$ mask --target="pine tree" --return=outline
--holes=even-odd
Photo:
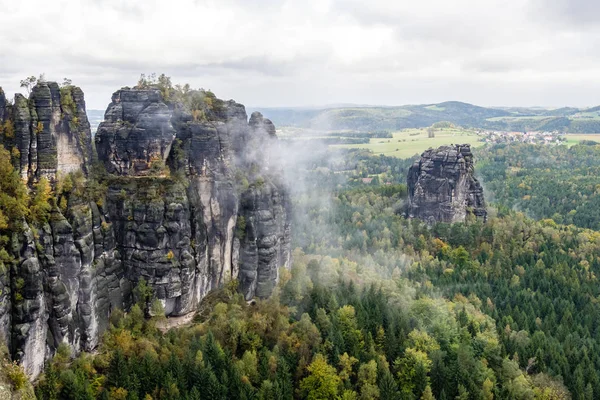
[[[50,364],[45,370],[43,378],[40,383],[36,389],[36,394],[38,398],[45,400],[58,400],[58,389],[59,379],[58,372],[53,364]]]
[[[381,377],[378,384],[380,392],[380,400],[398,400],[401,398],[400,393],[398,389],[398,386],[393,376],[389,371],[385,371]]]
[[[469,396],[468,392],[465,387],[461,384],[459,384],[458,389],[458,394],[455,398],[455,400],[469,400]]]
[[[198,386],[202,388],[202,396],[211,399],[219,400],[220,399],[225,399],[224,389],[221,384],[217,378],[213,369],[211,365],[208,363],[202,372],[202,385]]]
[[[278,360],[278,364],[276,376],[275,387],[275,399],[289,399],[293,397],[294,392],[294,388],[292,378],[289,367],[287,362],[284,358],[280,357]]]
[[[120,348],[117,348],[112,355],[109,366],[107,376],[107,383],[109,387],[119,388],[119,387],[123,388],[127,387],[129,372],[128,364],[123,352]]]
[[[191,390],[188,396],[188,400],[201,400],[202,398],[200,392],[197,387],[194,386]]]

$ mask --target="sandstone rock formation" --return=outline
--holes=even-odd
[[[273,124],[259,114],[253,114],[249,122],[244,106],[233,101],[224,102],[205,92],[191,93],[192,105],[171,99],[166,100],[159,89],[151,87],[143,89],[124,88],[114,93],[95,138],[98,160],[108,173],[102,179],[104,190],[101,198],[90,199],[90,193],[57,195],[49,221],[36,226],[25,224],[21,233],[13,235],[11,250],[15,260],[9,271],[0,265],[0,338],[7,342],[12,354],[32,377],[37,376],[60,344],[67,344],[74,352],[95,349],[114,309],[129,309],[135,300],[134,288],[144,279],[169,316],[183,315],[193,311],[206,293],[236,278],[246,298],[269,296],[278,278],[278,269],[290,264],[289,199],[278,175],[277,166],[267,161],[277,141]],[[11,151],[21,176],[31,185],[44,176],[57,185],[77,169],[89,174],[92,163],[91,137],[82,91],[77,87],[60,88],[54,83],[42,82],[34,88],[29,99],[17,94],[13,105],[9,104],[0,89],[0,124],[14,126],[14,134],[0,135],[3,145]]]
[[[452,223],[464,221],[468,212],[485,219],[487,215],[482,187],[474,175],[473,155],[468,144],[444,146],[435,149],[430,149],[424,152],[419,160],[413,164],[409,170],[407,181],[409,194],[407,214],[408,218],[419,218],[429,223],[442,222]]]
[[[71,172],[79,170],[86,172],[90,164],[92,150],[89,124],[85,109],[83,93],[80,88],[73,86],[60,87],[54,82],[40,82],[33,89],[29,99],[19,94],[15,96],[14,105],[8,107],[4,94],[0,95],[0,121],[10,120],[11,132],[4,131],[1,140],[5,146],[12,149],[18,156],[20,173],[23,178],[31,180],[43,176],[54,178],[57,172]]]
[[[172,112],[162,100],[158,90],[120,90],[113,94],[112,101],[105,114],[105,120],[98,128],[96,144],[99,155],[104,162],[108,172],[120,175],[144,175],[148,173],[151,163],[160,160],[165,161],[175,136],[175,131],[171,123]]]

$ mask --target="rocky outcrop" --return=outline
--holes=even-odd
[[[65,215],[55,206],[50,222],[35,226],[24,225],[23,231],[13,234],[10,250],[15,261],[0,266],[0,334],[2,341],[7,343],[14,357],[19,360],[30,376],[37,376],[41,371],[45,360],[61,342],[80,348],[80,312],[82,288],[79,280],[85,280],[86,268],[88,275],[94,253],[83,248],[84,242],[91,243],[91,225],[82,228],[77,225],[80,213],[89,210],[89,205],[85,203],[79,205],[69,204]],[[86,174],[91,164],[91,135],[86,114],[83,92],[78,87],[68,86],[60,88],[55,82],[40,82],[33,89],[29,99],[17,93],[13,105],[6,101],[4,95],[0,96],[0,142],[10,150],[12,161],[23,180],[32,187],[42,176],[55,183],[60,176],[76,172]]]
[[[92,152],[90,128],[86,113],[83,93],[80,88],[73,86],[60,87],[54,82],[40,82],[33,89],[29,99],[19,94],[15,96],[14,105],[8,105],[2,95],[0,99],[0,121],[10,121],[10,128],[5,126],[0,139],[5,146],[11,148],[18,165],[21,176],[31,182],[43,176],[54,179],[57,173],[67,173],[80,170],[87,174],[90,165]]]
[[[97,132],[97,149],[100,157],[104,162],[108,172],[123,175],[149,175],[152,163],[165,162],[175,135],[175,131],[170,121],[172,112],[162,100],[158,90],[121,90],[113,94],[112,102],[105,114],[105,120],[100,125]]]
[[[257,112],[249,120],[244,106],[233,101],[224,102],[205,91],[190,92],[188,102],[164,99],[159,88],[122,89],[114,93],[95,138],[98,159],[109,173],[102,178],[103,193],[98,199],[69,187],[91,171],[91,135],[85,112],[83,93],[76,87],[60,88],[54,83],[41,82],[33,89],[29,99],[16,94],[14,105],[8,105],[0,91],[0,126],[10,125],[15,133],[2,136],[2,144],[11,151],[14,164],[31,188],[43,176],[48,177],[58,190],[48,222],[25,226],[22,231],[13,235],[11,250],[15,260],[9,265],[0,264],[0,334],[8,344],[12,354],[32,377],[37,376],[60,345],[67,345],[75,352],[95,349],[114,309],[129,309],[135,300],[134,289],[143,278],[151,290],[153,298],[162,302],[167,316],[177,316],[192,312],[207,293],[236,278],[246,298],[269,296],[278,279],[278,269],[290,264],[289,199],[280,179],[275,159],[277,141],[273,124]]]
[[[12,302],[12,315],[11,348],[13,355],[23,366],[26,372],[32,376],[37,376],[42,370],[46,354],[46,341],[49,331],[49,324],[48,317],[49,311],[46,307],[46,294],[44,288],[45,278],[41,260],[48,257],[53,260],[52,254],[48,252],[52,247],[46,248],[42,245],[36,246],[35,233],[29,226],[25,226],[23,234],[13,242],[13,252],[17,257],[16,261],[12,266],[11,276]]]
[[[443,146],[437,149],[430,149],[424,152],[419,160],[414,163],[409,170],[407,181],[409,194],[407,216],[411,218],[419,218],[429,223],[442,222],[452,223],[464,221],[469,212],[484,219],[487,215],[483,194],[483,189],[474,175],[473,157],[469,144],[457,145]]]
[[[99,158],[112,174],[120,176],[110,187],[107,202],[110,220],[115,224],[116,244],[125,273],[133,283],[143,276],[154,289],[169,315],[180,315],[190,312],[209,291],[239,276],[246,297],[268,296],[277,279],[278,268],[289,264],[290,250],[287,202],[282,185],[276,183],[275,171],[269,173],[268,146],[276,138],[274,125],[257,112],[249,120],[243,106],[232,101],[211,100],[211,105],[193,111],[181,104],[167,104],[158,90],[123,89],[115,93],[106,113],[106,121],[99,125],[96,140]],[[248,221],[244,228],[250,233],[236,242],[234,234],[241,220]],[[164,161],[169,167],[169,173],[180,175],[177,179],[164,175]],[[241,174],[249,187],[239,186],[235,178]],[[199,92],[190,95],[202,100],[206,94]]]
[[[4,121],[5,120],[6,106],[6,97],[4,92],[2,88],[0,86],[0,121]]]
[[[240,287],[246,298],[250,299],[255,296],[266,297],[270,295],[277,281],[279,266],[288,265],[291,250],[290,235],[290,228],[288,215],[290,215],[289,202],[286,192],[275,185],[264,183],[262,187],[246,191],[242,194],[239,220],[243,222],[244,229],[238,236],[240,242],[239,265],[239,275]]]

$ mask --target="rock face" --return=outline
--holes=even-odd
[[[105,114],[105,120],[98,128],[97,150],[109,173],[129,176],[134,175],[138,176],[148,174],[152,163],[158,161],[165,161],[168,154],[175,135],[175,131],[171,123],[172,112],[162,100],[158,90],[121,90],[113,94],[112,102]]]
[[[15,260],[10,266],[0,264],[0,338],[7,342],[12,354],[32,377],[36,377],[60,344],[67,344],[74,352],[95,349],[114,309],[129,309],[135,300],[134,289],[143,278],[168,315],[175,316],[193,312],[206,293],[236,278],[246,298],[269,296],[278,279],[278,269],[290,265],[290,203],[275,163],[269,155],[277,153],[275,126],[257,112],[248,120],[244,106],[233,101],[224,102],[205,92],[192,92],[193,107],[174,101],[165,101],[159,89],[123,89],[114,93],[95,138],[97,157],[108,174],[101,180],[105,188],[100,198],[92,199],[73,191],[57,197],[48,222],[33,226],[26,225],[21,233],[13,234],[11,250]],[[91,137],[82,91],[76,87],[60,88],[54,83],[40,83],[33,90],[29,99],[16,94],[14,105],[9,105],[0,89],[0,124],[13,126],[15,133],[0,135],[23,179],[32,185],[43,176],[59,186],[77,170],[83,171],[83,179],[91,170]],[[151,299],[146,302],[148,313]]]
[[[40,82],[33,89],[29,99],[19,94],[15,96],[14,105],[8,106],[3,94],[0,97],[0,120],[11,122],[11,134],[4,130],[1,140],[5,146],[12,149],[18,160],[18,167],[22,178],[31,181],[44,176],[53,179],[58,171],[65,173],[81,170],[86,173],[90,165],[92,152],[90,127],[86,113],[83,93],[80,88],[73,86],[60,87],[54,82]]]
[[[443,146],[437,149],[430,149],[424,152],[419,160],[413,164],[409,170],[407,181],[409,194],[407,214],[408,218],[419,218],[429,223],[442,222],[452,223],[464,221],[468,212],[485,219],[487,215],[483,194],[483,189],[474,175],[473,155],[468,144],[460,145]]]

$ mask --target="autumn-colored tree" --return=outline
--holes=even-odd
[[[360,387],[360,399],[363,400],[374,399],[378,399],[380,394],[379,389],[377,385],[377,364],[375,360],[372,360],[367,363],[361,364],[359,368],[358,377],[358,383]]]
[[[328,364],[326,358],[321,354],[316,354],[312,362],[307,368],[308,376],[301,381],[300,387],[303,397],[309,400],[324,400],[335,399],[338,394],[338,390],[341,380],[334,367]]]
[[[350,383],[350,380],[354,375],[353,369],[354,365],[358,363],[358,359],[354,357],[348,355],[348,353],[344,353],[339,357],[339,361],[338,363],[340,371],[339,370],[339,375],[343,383]]]
[[[433,395],[431,387],[428,385],[427,385],[421,397],[421,400],[435,400],[435,398]]]
[[[31,200],[30,205],[30,215],[33,222],[42,223],[48,222],[52,208],[50,201],[52,198],[52,189],[47,177],[41,177],[34,187],[35,194]]]
[[[15,231],[20,225],[27,211],[26,205],[27,203],[27,194],[25,186],[10,161],[10,153],[0,145],[0,232],[7,230]]]
[[[403,393],[408,396],[420,396],[429,382],[428,374],[431,367],[431,362],[426,353],[412,348],[407,348],[405,351],[404,356],[398,359],[394,362],[394,366],[398,372],[397,373]]]
[[[482,392],[484,400],[493,400],[494,398],[493,391],[494,383],[488,378],[487,377],[483,384],[483,388]]]

